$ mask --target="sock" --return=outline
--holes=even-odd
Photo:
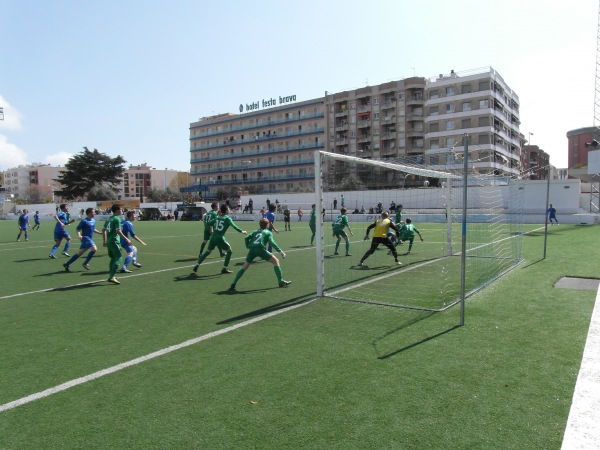
[[[210,253],[208,251],[206,252],[201,254],[198,260],[198,264],[201,264],[207,257]]]
[[[200,251],[199,255],[201,255],[203,252],[206,245],[206,242],[203,242],[201,245]]]
[[[338,253],[339,245],[340,245],[340,241],[339,238],[336,242],[335,248],[335,252],[333,253]]]
[[[54,255],[57,249],[58,249],[58,245],[54,245],[51,250],[50,255]]]
[[[346,254],[348,254],[350,249],[350,244],[349,240],[347,240],[345,246],[346,244]]]
[[[28,234],[29,233],[25,232],[25,237],[26,241],[28,238]]]
[[[224,268],[227,268],[229,264],[232,255],[232,251],[228,251],[226,254],[224,264]]]
[[[63,252],[68,252],[69,248],[70,248],[71,242],[69,241],[67,241],[64,248]]]
[[[126,269],[129,264],[131,263],[132,259],[132,257],[128,255],[127,256],[124,261],[124,263],[122,269]]]
[[[245,270],[242,266],[236,275],[232,284],[237,284],[237,283],[242,276],[244,275]]]
[[[133,253],[132,260],[133,262],[137,262],[137,252],[135,249]]]
[[[90,251],[87,256],[84,263],[87,264],[89,263],[92,258],[95,254],[97,252],[93,251]]]
[[[279,265],[275,265],[277,266],[274,266],[274,270],[277,277],[278,283],[281,283],[283,278],[282,277],[282,271],[280,266]]]
[[[79,256],[78,254],[74,254],[67,262],[66,265],[70,265],[76,260],[80,257]]]

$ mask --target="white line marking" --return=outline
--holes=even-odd
[[[173,345],[146,355],[93,373],[67,382],[11,402],[0,405],[0,413],[52,395],[99,378],[142,363],[147,361],[198,343],[258,322],[283,313],[288,312],[306,305],[312,302],[318,298],[313,298],[298,304],[265,314],[256,318],[219,330],[212,332],[202,336],[185,341],[179,344]]]
[[[598,356],[600,352],[600,288],[597,293],[581,364],[575,387],[572,404],[570,410],[562,445],[562,450],[581,449],[600,449],[600,360]]]

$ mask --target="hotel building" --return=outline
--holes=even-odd
[[[364,158],[382,159],[401,158],[411,162],[431,165],[436,169],[462,168],[462,164],[455,157],[463,152],[462,137],[466,132],[469,136],[469,155],[473,169],[482,173],[519,174],[523,137],[519,131],[519,99],[495,70],[490,67],[463,73],[454,72],[431,79],[413,77],[339,93],[325,93],[324,97],[290,104],[280,97],[278,107],[276,99],[263,100],[247,105],[240,105],[240,114],[221,114],[203,118],[190,124],[191,179],[206,198],[214,198],[219,189],[230,197],[245,193],[311,192],[314,188],[314,150],[321,150]],[[381,177],[379,188],[392,188],[421,182],[416,179],[402,179],[401,175],[391,173]],[[326,171],[348,171],[343,163],[334,162],[325,166]]]

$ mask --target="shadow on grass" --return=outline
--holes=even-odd
[[[32,258],[30,259],[16,260],[12,261],[16,263],[27,262],[35,262],[47,260],[50,258]]]
[[[90,288],[95,287],[101,287],[101,283],[105,283],[105,279],[100,281],[96,281],[84,283],[73,285],[61,287],[54,288],[48,291],[49,292],[60,292],[71,291]]]
[[[292,306],[298,304],[304,303],[315,298],[316,293],[293,298],[271,305],[230,318],[217,322],[218,325],[224,325],[237,322],[242,321]],[[281,289],[278,287],[275,287],[258,290],[238,291],[233,292],[229,291],[224,291],[216,292],[217,295],[237,295],[245,293],[251,293],[262,292],[273,289]]]
[[[389,351],[384,354],[377,357],[379,359],[386,359],[418,346],[429,341],[444,335],[456,329],[462,327],[458,324],[447,327],[447,328],[432,335],[427,336],[423,338],[395,350]],[[372,344],[376,351],[378,343],[394,334],[407,329],[412,326],[424,320],[432,317],[439,313],[432,311],[421,311],[419,315],[411,319],[407,319],[403,324],[388,332],[373,341]]]
[[[193,272],[187,275],[183,275],[174,277],[174,281],[178,282],[179,281],[201,281],[216,278],[222,275],[220,273],[216,274],[199,275]]]
[[[173,261],[177,263],[182,262],[195,262],[199,259],[196,257],[194,257],[192,258],[179,259]]]

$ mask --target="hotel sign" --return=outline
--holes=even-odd
[[[296,95],[289,96],[280,96],[277,98],[262,99],[262,100],[239,105],[239,109],[240,113],[254,111],[264,108],[273,107],[282,105],[296,101]]]

